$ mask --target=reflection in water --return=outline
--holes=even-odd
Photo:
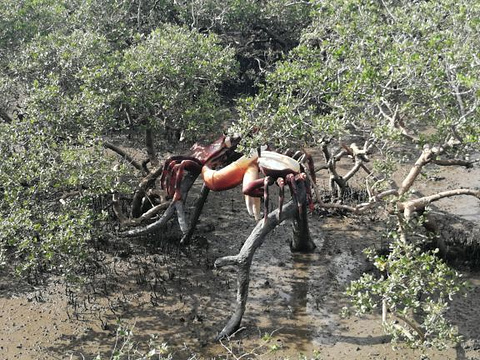
[[[291,282],[291,293],[289,301],[289,305],[293,315],[304,315],[307,311],[307,297],[309,289],[309,271],[313,261],[312,257],[305,254],[294,254],[293,259],[293,268],[295,276]]]

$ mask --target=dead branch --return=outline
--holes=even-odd
[[[380,112],[389,122],[390,127],[396,129],[400,130],[401,134],[413,142],[418,144],[419,138],[416,136],[411,134],[407,128],[406,128],[404,123],[401,118],[398,111],[398,103],[393,111],[390,106],[383,98],[382,101],[382,105],[378,104],[377,107]],[[385,107],[391,115],[388,115],[384,110]]]
[[[343,177],[344,182],[346,183],[361,169],[363,164],[363,160],[359,157],[355,157],[355,163],[351,170],[346,174]]]
[[[423,150],[421,154],[417,160],[407,176],[403,181],[399,190],[398,189],[399,196],[401,196],[408,192],[411,187],[424,166],[432,161],[439,154],[444,151],[442,150],[444,149],[435,147],[431,148],[427,145],[425,145]]]
[[[170,205],[159,219],[153,223],[141,228],[137,228],[127,231],[119,233],[119,236],[124,237],[133,237],[142,236],[153,232],[164,227],[174,214],[175,212],[175,207],[173,203],[170,203]]]
[[[120,227],[127,227],[136,226],[140,224],[145,221],[149,220],[159,213],[161,211],[166,210],[170,206],[171,202],[169,201],[159,204],[155,206],[137,218],[131,219],[127,218],[124,216],[119,215],[119,208],[114,199],[114,211],[116,215],[120,222]]]
[[[0,108],[0,118],[4,120],[4,122],[8,123],[12,123],[13,121],[12,117],[5,111],[4,110]]]
[[[137,187],[132,202],[132,207],[131,214],[133,218],[141,216],[141,209],[142,201],[145,196],[148,189],[154,187],[156,179],[161,175],[163,171],[163,167],[159,165],[154,171],[149,173],[148,175],[143,178]]]
[[[410,219],[413,212],[423,209],[428,205],[433,202],[437,201],[444,198],[461,195],[467,195],[476,197],[480,200],[480,190],[471,189],[465,188],[450,190],[438,193],[433,195],[427,196],[420,198],[398,203],[398,209],[404,212],[404,216],[407,221]]]
[[[138,162],[130,155],[123,149],[109,142],[104,142],[103,146],[108,149],[112,150],[118,154],[138,170],[143,171],[141,172],[145,171],[145,170],[141,163]]]
[[[328,163],[328,169],[330,173],[330,186],[332,193],[340,197],[341,198],[347,186],[347,182],[339,175],[336,169],[336,157],[331,157]]]
[[[434,164],[441,166],[463,166],[467,168],[472,168],[475,163],[480,161],[478,159],[470,161],[471,160],[455,159],[433,159],[431,162]]]
[[[395,189],[389,189],[378,194],[374,196],[370,197],[369,202],[362,203],[355,206],[351,206],[337,203],[327,203],[319,202],[319,206],[326,209],[329,208],[345,210],[353,213],[354,214],[361,214],[370,209],[380,204],[380,201],[389,196],[398,196],[398,191]]]
[[[330,140],[322,140],[320,144],[321,149],[324,157],[325,163],[328,163],[331,157],[330,152],[328,148],[329,143],[330,145]]]
[[[334,156],[330,156],[327,148],[323,149],[325,159],[329,159],[327,163],[327,168],[330,173],[330,185],[332,192],[336,193],[339,188],[339,197],[342,197],[344,192],[348,185],[348,181],[362,168],[371,176],[371,171],[366,167],[364,163],[369,161],[367,155],[373,146],[373,144],[369,144],[366,141],[362,150],[354,142],[349,146],[342,144],[341,145],[343,149]],[[339,175],[336,169],[336,162],[347,155],[353,158],[355,162],[353,168],[348,173],[343,176]]]
[[[293,217],[297,210],[297,206],[292,200],[283,207],[281,217],[279,220],[279,208],[268,215],[265,225],[261,219],[243,245],[240,251],[237,255],[224,257],[220,258],[215,261],[215,267],[219,268],[228,265],[237,265],[237,294],[234,313],[226,325],[218,335],[217,339],[223,338],[232,334],[239,326],[245,310],[248,295],[249,283],[250,269],[255,251],[262,245],[267,235],[271,231],[283,220]]]

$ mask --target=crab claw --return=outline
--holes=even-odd
[[[245,171],[249,168],[252,163],[256,162],[257,158],[256,156],[246,157],[248,156],[242,156],[242,157],[225,167],[219,170],[211,169],[207,164],[202,167],[202,176],[205,183],[210,190],[215,191],[224,191],[235,187],[242,183]]]
[[[245,195],[245,201],[248,213],[255,218],[256,221],[260,220],[260,215],[261,199],[258,197],[254,197],[249,195]],[[243,187],[245,188],[254,181],[258,179],[259,174],[259,170],[256,164],[252,163],[245,172],[243,179]]]

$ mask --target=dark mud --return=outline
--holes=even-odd
[[[117,340],[115,334],[119,324],[133,328],[134,340],[144,350],[152,333],[168,345],[174,359],[232,359],[236,358],[299,359],[302,353],[308,358],[335,359],[480,359],[480,274],[469,272],[464,275],[472,281],[473,289],[468,297],[454,299],[449,316],[466,340],[461,346],[440,351],[428,350],[425,354],[399,346],[395,351],[382,331],[379,314],[363,318],[341,318],[341,308],[347,305],[343,290],[350,280],[357,278],[372,266],[366,260],[361,250],[370,246],[382,247],[381,233],[387,224],[382,216],[345,217],[314,213],[309,218],[312,237],[317,247],[312,254],[291,254],[289,247],[292,235],[291,223],[284,223],[272,232],[256,254],[253,262],[248,304],[241,328],[233,338],[223,343],[212,341],[230,317],[236,292],[236,272],[234,268],[214,269],[213,264],[217,257],[236,254],[255,224],[248,216],[239,189],[234,189],[220,194],[211,193],[202,216],[201,229],[190,246],[184,249],[169,244],[174,235],[174,228],[157,234],[152,245],[145,246],[145,240],[112,239],[98,250],[98,267],[82,286],[68,287],[52,279],[48,286],[33,288],[2,275],[0,285],[0,359],[92,359],[99,353],[108,360]],[[480,171],[460,169],[443,174],[440,182],[427,179],[417,187],[423,193],[435,191],[435,187],[480,186]],[[480,212],[478,201],[463,198],[436,204],[436,211],[444,210],[458,214],[477,227]]]

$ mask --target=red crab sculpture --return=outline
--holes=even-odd
[[[243,191],[248,212],[258,220],[260,219],[260,205],[261,197],[264,197],[264,218],[268,213],[268,206],[269,202],[268,187],[274,183],[278,185],[280,190],[279,201],[280,214],[283,205],[285,184],[289,186],[292,196],[296,198],[296,181],[307,181],[307,177],[303,163],[307,162],[311,181],[315,181],[315,174],[311,157],[305,155],[295,158],[275,152],[263,150],[251,155],[242,156],[234,151],[240,138],[223,136],[209,146],[194,145],[191,156],[174,156],[166,161],[161,180],[162,186],[175,201],[181,200],[180,186],[185,170],[199,174],[201,173],[206,187],[213,191],[224,191],[243,184]],[[310,192],[308,198],[310,205],[312,205]],[[299,201],[298,206],[301,212],[301,205]],[[265,177],[260,177],[261,172]]]

